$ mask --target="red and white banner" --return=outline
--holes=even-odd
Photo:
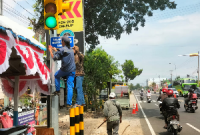
[[[17,53],[21,58],[21,63],[24,63],[24,65],[26,69],[26,75],[25,77],[29,76],[29,78],[25,80],[21,78],[20,77],[19,92],[19,96],[23,94],[27,89],[28,87],[32,89],[33,90],[36,88],[41,92],[45,94],[49,94],[48,86],[50,83],[50,71],[44,63],[43,61],[43,57],[44,51],[35,46],[31,45],[26,42],[15,39],[12,34],[9,30],[5,30],[7,34],[0,32],[0,74],[4,73],[9,67],[9,59],[11,55],[12,51],[13,46],[14,47]],[[3,89],[4,92],[7,96],[12,97],[13,95],[13,90],[14,86],[13,86],[6,80],[2,78],[2,82],[4,90]],[[40,76],[36,78],[34,76],[37,72]],[[10,79],[14,81],[14,78],[11,77]]]

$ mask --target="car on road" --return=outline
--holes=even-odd
[[[177,97],[179,97],[179,95],[178,91],[174,88],[168,88],[168,90],[173,90],[173,94],[176,94]]]

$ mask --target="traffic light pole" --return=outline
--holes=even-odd
[[[52,126],[54,129],[54,133],[55,135],[59,135],[59,122],[58,124],[59,120],[58,122],[59,106],[58,108],[59,104],[59,97],[57,96],[51,96],[51,115],[50,119],[51,117],[51,122]],[[50,73],[51,81],[51,85],[50,90],[51,88],[51,92],[52,94],[55,90],[55,79],[54,75],[57,70],[57,62],[52,59],[52,57],[50,57]],[[51,37],[57,37],[57,32],[55,29],[54,31],[50,31],[50,39],[51,41]]]

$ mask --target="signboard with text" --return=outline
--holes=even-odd
[[[52,46],[56,48],[62,48],[62,46],[61,37],[51,37],[51,46]],[[68,37],[70,40],[70,46],[73,47],[74,45],[74,37],[72,36],[68,36]]]
[[[82,0],[69,0],[69,2],[71,5],[71,11],[65,12],[64,11],[64,15],[60,15],[59,18],[59,29],[57,30],[57,34],[60,34],[62,31],[67,29],[72,31],[75,32],[83,31],[84,30],[83,23],[83,9]]]
[[[51,37],[51,46],[55,47],[56,48],[62,48],[61,38],[59,37]]]
[[[34,118],[34,110],[30,110],[32,111],[23,112],[18,114],[18,125],[23,125],[33,121],[35,121]]]

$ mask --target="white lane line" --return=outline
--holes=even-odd
[[[146,103],[146,101],[142,101],[145,103]]]
[[[200,133],[200,130],[195,127],[192,125],[188,123],[186,123],[187,125],[194,129],[198,132]]]
[[[142,103],[142,101],[139,101],[139,103]]]
[[[157,104],[154,105],[159,106]]]
[[[156,102],[154,99],[153,102]]]
[[[141,110],[145,119],[148,126],[152,135],[156,135],[150,123],[143,110],[141,105],[139,104],[141,103],[138,103]],[[138,102],[137,96],[136,98],[137,102]]]

